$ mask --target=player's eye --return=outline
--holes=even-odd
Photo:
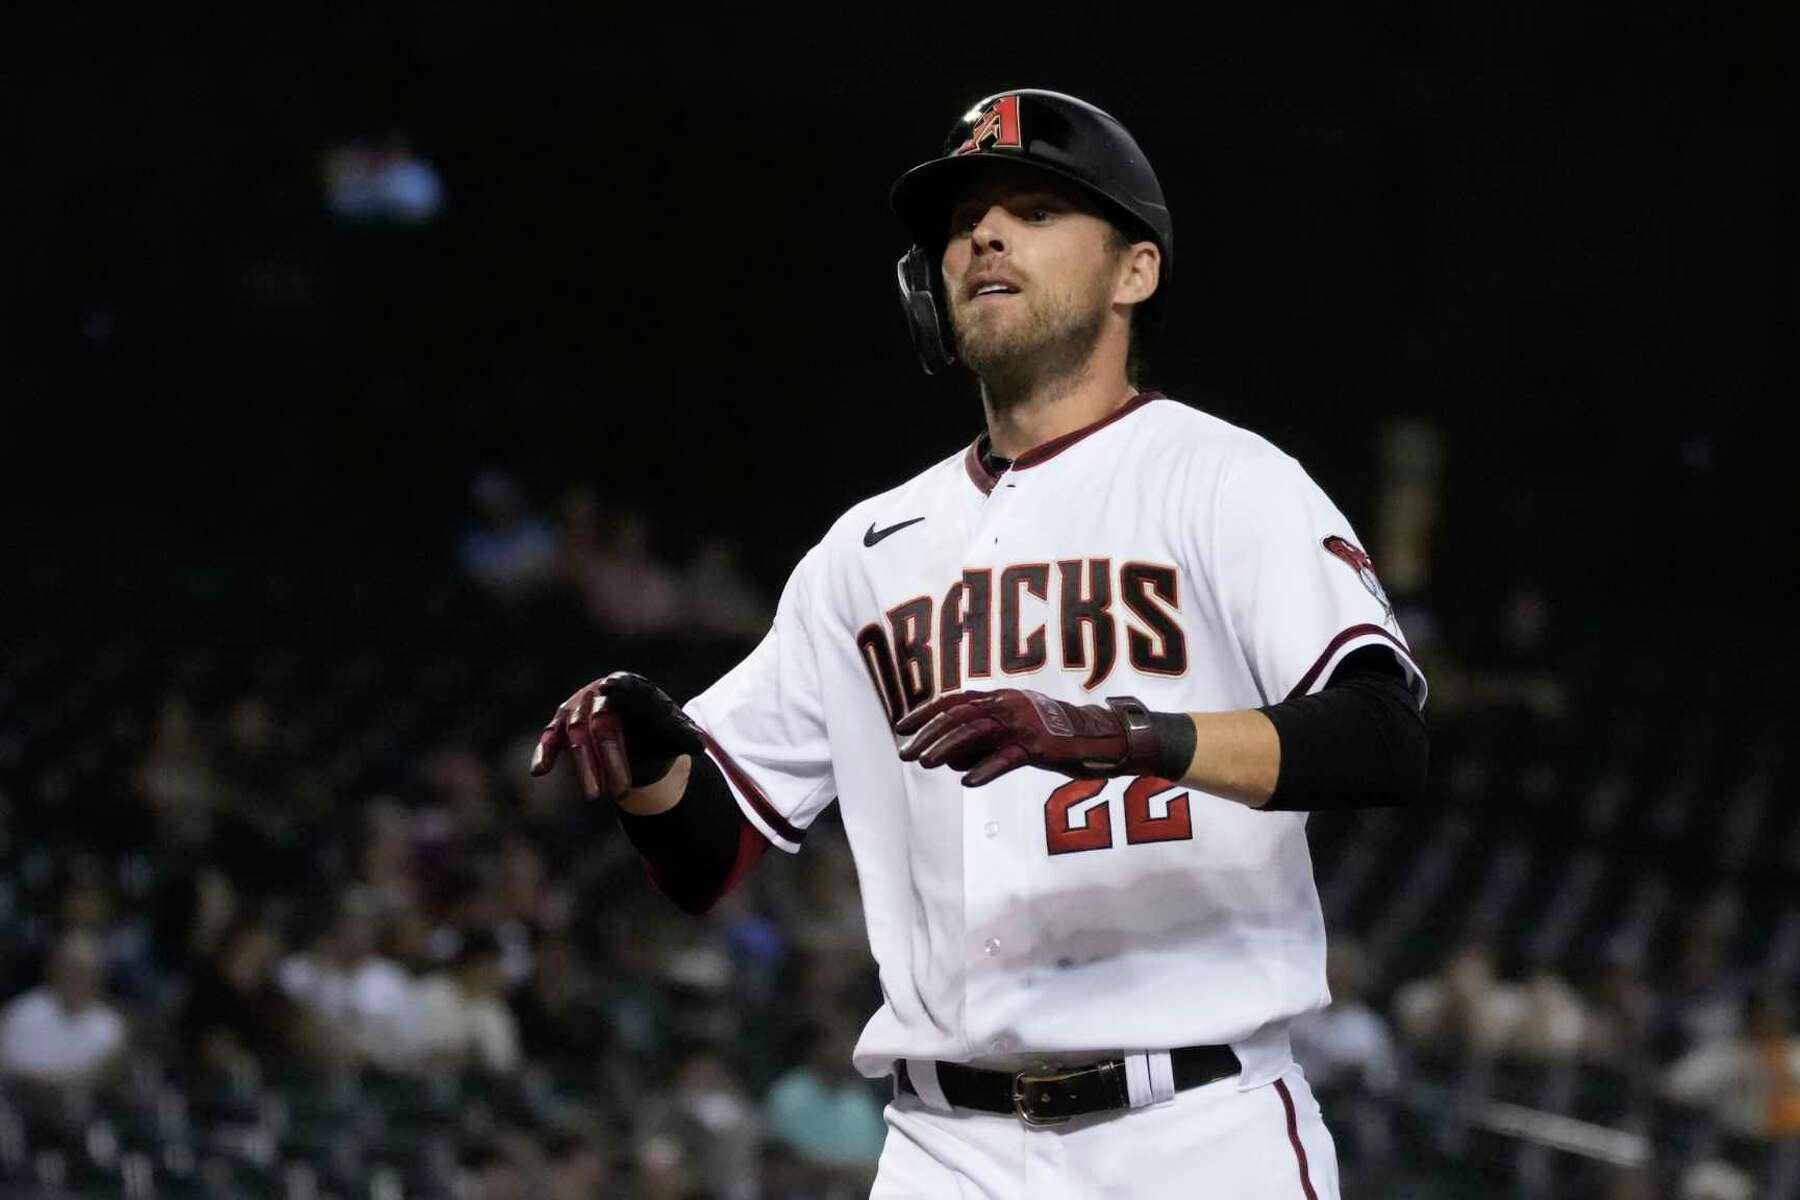
[[[958,235],[965,234],[973,228],[976,222],[976,214],[971,210],[964,210],[953,213],[950,222],[950,231],[952,235]]]

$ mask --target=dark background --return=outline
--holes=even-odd
[[[615,20],[419,5],[348,14],[285,5],[220,22],[86,23],[56,72],[26,75],[17,129],[42,153],[15,193],[37,211],[14,244],[25,283],[11,332],[30,369],[14,376],[15,418],[48,426],[28,455],[14,535],[95,551],[404,557],[435,553],[473,469],[503,464],[543,491],[578,478],[655,505],[670,539],[705,526],[745,537],[759,573],[775,581],[838,511],[964,442],[979,426],[969,382],[925,380],[912,364],[892,295],[891,262],[905,246],[884,194],[972,99],[1005,86],[1048,86],[1087,96],[1125,119],[1158,164],[1177,222],[1171,317],[1146,379],[1291,449],[1359,521],[1374,426],[1390,414],[1429,416],[1448,439],[1448,576],[1477,604],[1495,573],[1523,569],[1577,584],[1592,619],[1669,621],[1698,603],[1740,609],[1791,561],[1764,527],[1791,495],[1770,445],[1773,399],[1792,392],[1784,335],[1795,315],[1779,27],[1773,9],[1459,4],[1370,9],[1308,4],[1170,18],[1093,12],[913,15],[769,9]],[[345,230],[322,210],[318,161],[333,141],[401,129],[444,176],[448,204],[436,226],[416,231]]]

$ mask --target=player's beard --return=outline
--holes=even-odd
[[[1090,279],[1073,281],[1064,289],[1050,290],[1031,282],[1011,300],[989,301],[990,311],[971,299],[952,303],[952,319],[960,359],[980,378],[989,397],[1000,407],[1080,378],[1098,343],[1111,306],[1112,272],[1103,270]],[[1022,306],[1023,312],[1008,311]]]

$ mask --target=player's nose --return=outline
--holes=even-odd
[[[970,231],[971,245],[976,253],[997,253],[1006,250],[1004,223],[1006,215],[1003,206],[995,205],[989,207],[976,221]]]

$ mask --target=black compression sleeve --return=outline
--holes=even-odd
[[[619,809],[621,827],[643,857],[657,886],[685,911],[698,914],[709,908],[735,879],[744,851],[744,830],[749,829],[721,773],[707,754],[694,754],[691,773],[681,801],[663,813],[639,816]]]
[[[1423,794],[1428,762],[1428,737],[1417,703],[1406,685],[1405,672],[1389,650],[1367,646],[1347,656],[1320,692],[1259,709],[1275,724],[1280,744],[1280,767],[1276,787],[1264,809],[1298,811],[1408,805]]]

